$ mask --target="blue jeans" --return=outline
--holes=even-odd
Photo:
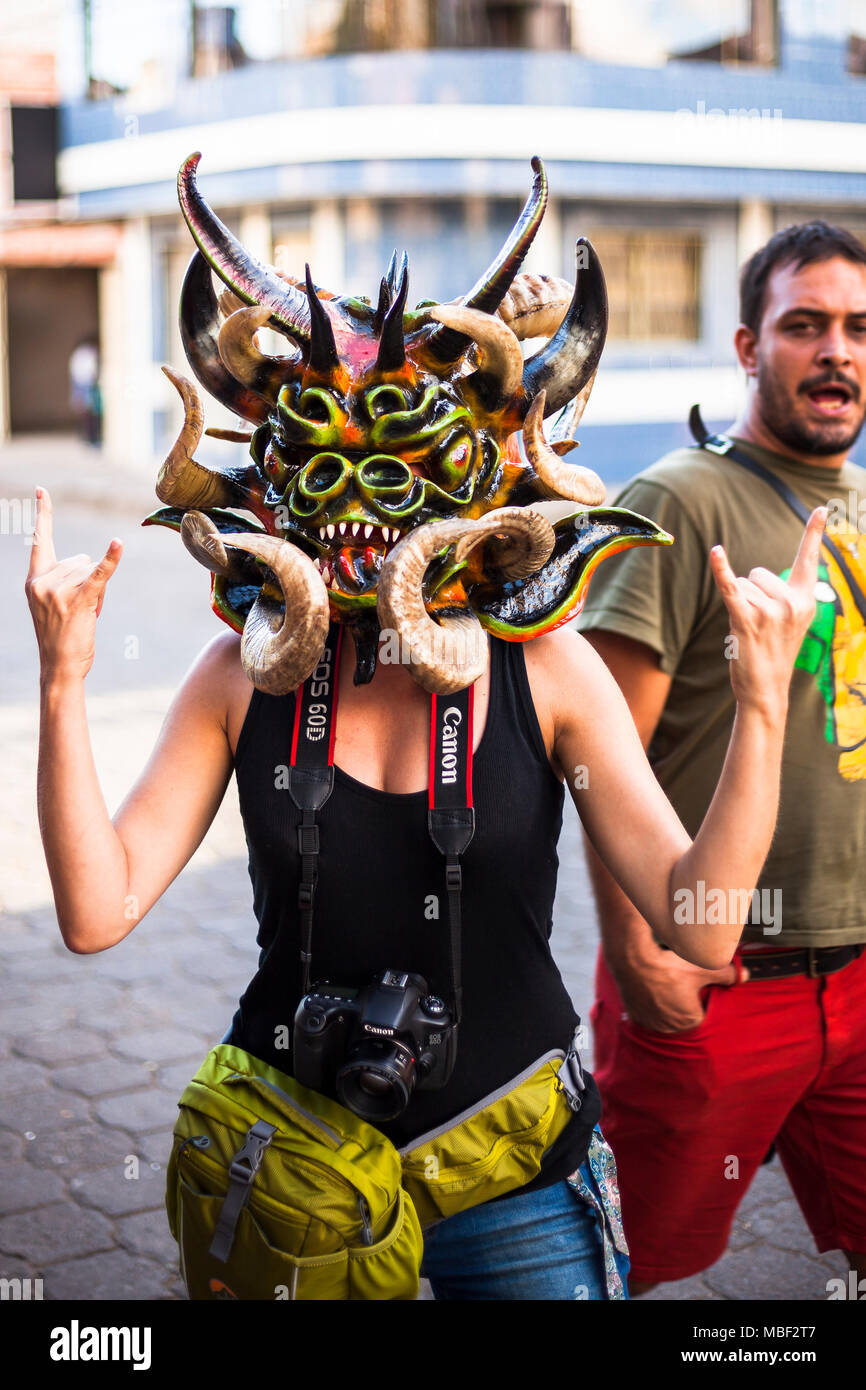
[[[436,1300],[603,1300],[610,1297],[605,1269],[602,1217],[567,1179],[539,1190],[483,1204],[443,1220],[426,1232],[422,1275],[429,1280]],[[617,1297],[627,1297],[628,1257],[613,1246],[609,1237],[606,1246],[621,1280],[622,1290]],[[600,1205],[603,1198],[588,1158],[577,1172]]]

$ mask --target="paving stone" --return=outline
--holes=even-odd
[[[38,934],[27,928],[23,928],[12,931],[0,930],[0,962],[8,962],[11,968],[17,958],[23,955],[31,954],[35,956],[43,953],[45,944]]]
[[[24,1158],[27,1141],[21,1136],[5,1130],[0,1130],[0,1160],[4,1163],[10,1163]]]
[[[195,1074],[204,1059],[204,1054],[197,1054],[188,1060],[171,1064],[160,1068],[158,1074],[159,1084],[163,1090],[175,1095],[178,1099],[187,1084]]]
[[[63,1093],[52,1086],[32,1094],[23,1093],[14,1097],[3,1096],[0,1100],[0,1127],[10,1129],[19,1134],[33,1133],[39,1136],[53,1130],[66,1128],[75,1122],[89,1117],[88,1104],[82,1097]]]
[[[172,1151],[174,1137],[172,1128],[177,1114],[176,1108],[172,1114],[170,1125],[160,1131],[156,1131],[140,1136],[138,1143],[138,1151],[141,1157],[149,1163],[159,1165],[156,1170],[164,1174]]]
[[[0,1277],[7,1279],[28,1279],[32,1280],[41,1277],[41,1272],[27,1261],[3,1254],[0,1258]],[[35,1290],[31,1283],[31,1296],[35,1298]],[[43,1278],[42,1297],[45,1295]]]
[[[742,1223],[735,1221],[729,1237],[728,1249],[740,1249],[754,1242],[757,1237],[747,1223]]]
[[[62,1003],[55,1003],[44,997],[41,990],[39,1002],[19,1003],[3,1009],[3,1029],[17,1047],[19,1041],[26,1041],[27,1037],[56,1028],[68,1027],[75,1022],[76,1008],[69,1000],[68,994]]]
[[[48,1032],[21,1039],[16,1045],[16,1051],[27,1057],[52,1065],[66,1061],[83,1062],[91,1058],[99,1058],[105,1056],[105,1040],[97,1031],[74,1026],[65,1028],[61,1026]]]
[[[137,1060],[169,1061],[187,1058],[195,1049],[196,1037],[189,1030],[177,1028],[165,1028],[158,1030],[147,1030],[125,1033],[117,1038],[113,1045],[114,1051],[122,1056]]]
[[[162,1297],[164,1300],[181,1301],[188,1301],[188,1295],[185,1286],[180,1278],[170,1282]]]
[[[760,1166],[751,1185],[741,1201],[738,1211],[740,1217],[750,1216],[752,1212],[782,1200],[793,1200],[792,1191],[784,1170],[777,1159],[770,1164]]]
[[[87,1096],[98,1096],[124,1091],[146,1085],[151,1081],[152,1075],[142,1064],[103,1055],[102,1059],[74,1066],[59,1068],[52,1072],[52,1081],[59,1089],[75,1091]]]
[[[137,1134],[154,1130],[163,1130],[169,1121],[173,1124],[176,1111],[176,1098],[158,1089],[137,1091],[96,1101],[94,1105],[95,1114],[107,1125],[118,1126]]]
[[[0,1214],[4,1215],[66,1200],[67,1194],[63,1183],[57,1174],[45,1171],[29,1163],[21,1162],[4,1168],[0,1192]]]
[[[147,1000],[127,994],[121,997],[113,1013],[87,1019],[89,1025],[104,1034],[108,1040],[108,1050],[112,1049],[115,1036],[124,1036],[132,1031],[158,1030],[173,1022],[176,1011],[168,1009],[157,1000]]]
[[[811,1255],[817,1255],[814,1239],[798,1207],[792,1202],[786,1202],[753,1211],[750,1220],[751,1231],[758,1237],[764,1237],[772,1246]]]
[[[94,974],[120,984],[139,984],[146,981],[157,981],[165,977],[166,969],[165,963],[158,953],[140,953],[134,954],[128,953],[100,963],[94,969]]]
[[[661,1283],[652,1290],[640,1296],[639,1302],[662,1301],[724,1301],[725,1296],[714,1291],[706,1284],[704,1275],[700,1274],[678,1281]]]
[[[16,958],[13,969],[10,973],[9,982],[20,990],[23,985],[30,985],[36,982],[43,982],[47,984],[68,984],[77,978],[75,962],[77,958],[64,949],[62,953],[44,947],[35,956],[24,958]]]
[[[827,1271],[817,1262],[799,1253],[778,1250],[764,1243],[757,1243],[745,1249],[727,1253],[703,1275],[705,1281],[714,1292],[731,1299],[750,1299],[776,1301],[793,1300],[814,1300],[826,1298]]]
[[[2,1086],[4,1094],[11,1097],[23,1091],[33,1092],[45,1089],[50,1082],[45,1068],[36,1062],[11,1057],[4,1063],[2,1071]]]
[[[54,1009],[71,1008],[75,1014],[85,1009],[89,1013],[91,1009],[107,1013],[123,1001],[123,993],[119,986],[107,980],[100,980],[90,971],[87,975],[77,973],[74,978],[57,980],[40,986],[39,997]],[[80,1026],[98,1026],[87,1017],[80,1021]]]
[[[136,1169],[125,1159],[108,1167],[101,1167],[75,1177],[70,1182],[70,1191],[81,1204],[99,1210],[109,1217],[124,1216],[136,1212],[159,1209],[164,1219],[165,1173],[162,1169],[155,1171],[141,1155],[133,1153],[138,1162]],[[136,1147],[133,1143],[130,1148],[133,1152]],[[138,1176],[130,1176],[137,1171]]]
[[[99,1213],[83,1209],[71,1202],[52,1204],[30,1211],[0,1218],[0,1248],[22,1258],[49,1266],[60,1261],[111,1248],[115,1244],[110,1223]]]
[[[61,1171],[66,1176],[110,1163],[120,1164],[127,1155],[135,1151],[135,1142],[131,1135],[122,1131],[91,1123],[41,1134],[27,1147],[26,1156],[29,1161],[40,1167]]]
[[[169,1231],[166,1213],[164,1207],[160,1210],[145,1212],[120,1219],[114,1223],[120,1244],[135,1254],[150,1256],[175,1271],[178,1267],[178,1248]]]
[[[149,1259],[133,1256],[126,1251],[116,1249],[105,1253],[68,1261],[50,1270],[46,1276],[45,1287],[46,1298],[61,1301],[149,1301],[164,1297],[166,1282],[166,1271]]]

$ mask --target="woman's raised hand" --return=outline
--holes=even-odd
[[[96,621],[101,611],[107,582],[118,566],[123,544],[115,538],[111,541],[104,557],[95,564],[88,555],[80,554],[58,561],[54,550],[51,500],[45,488],[37,488],[37,516],[25,591],[33,620],[39,648],[42,679],[84,679],[94,660]]]
[[[823,530],[827,517],[827,507],[819,507],[810,514],[787,582],[763,566],[752,569],[747,578],[735,576],[722,546],[718,545],[709,553],[714,579],[727,608],[731,627],[729,650],[732,688],[740,706],[752,706],[772,718],[784,717],[787,705],[787,691],[796,658],[815,612],[815,590]]]

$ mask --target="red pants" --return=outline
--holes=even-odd
[[[773,1140],[819,1251],[838,1249],[866,1251],[866,952],[842,970],[817,980],[803,976],[709,988],[705,1019],[695,1028],[675,1034],[653,1033],[628,1020],[603,957],[599,955],[592,1020],[595,1034],[595,1076],[603,1099],[602,1127],[616,1158],[633,1277],[646,1281],[673,1281],[702,1271],[724,1254],[736,1209]]]

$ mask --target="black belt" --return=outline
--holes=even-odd
[[[774,953],[746,952],[741,953],[740,959],[749,972],[749,980],[757,980],[805,975],[814,978],[837,972],[859,957],[864,952],[864,944],[855,944],[818,948],[814,947],[779,951]]]

